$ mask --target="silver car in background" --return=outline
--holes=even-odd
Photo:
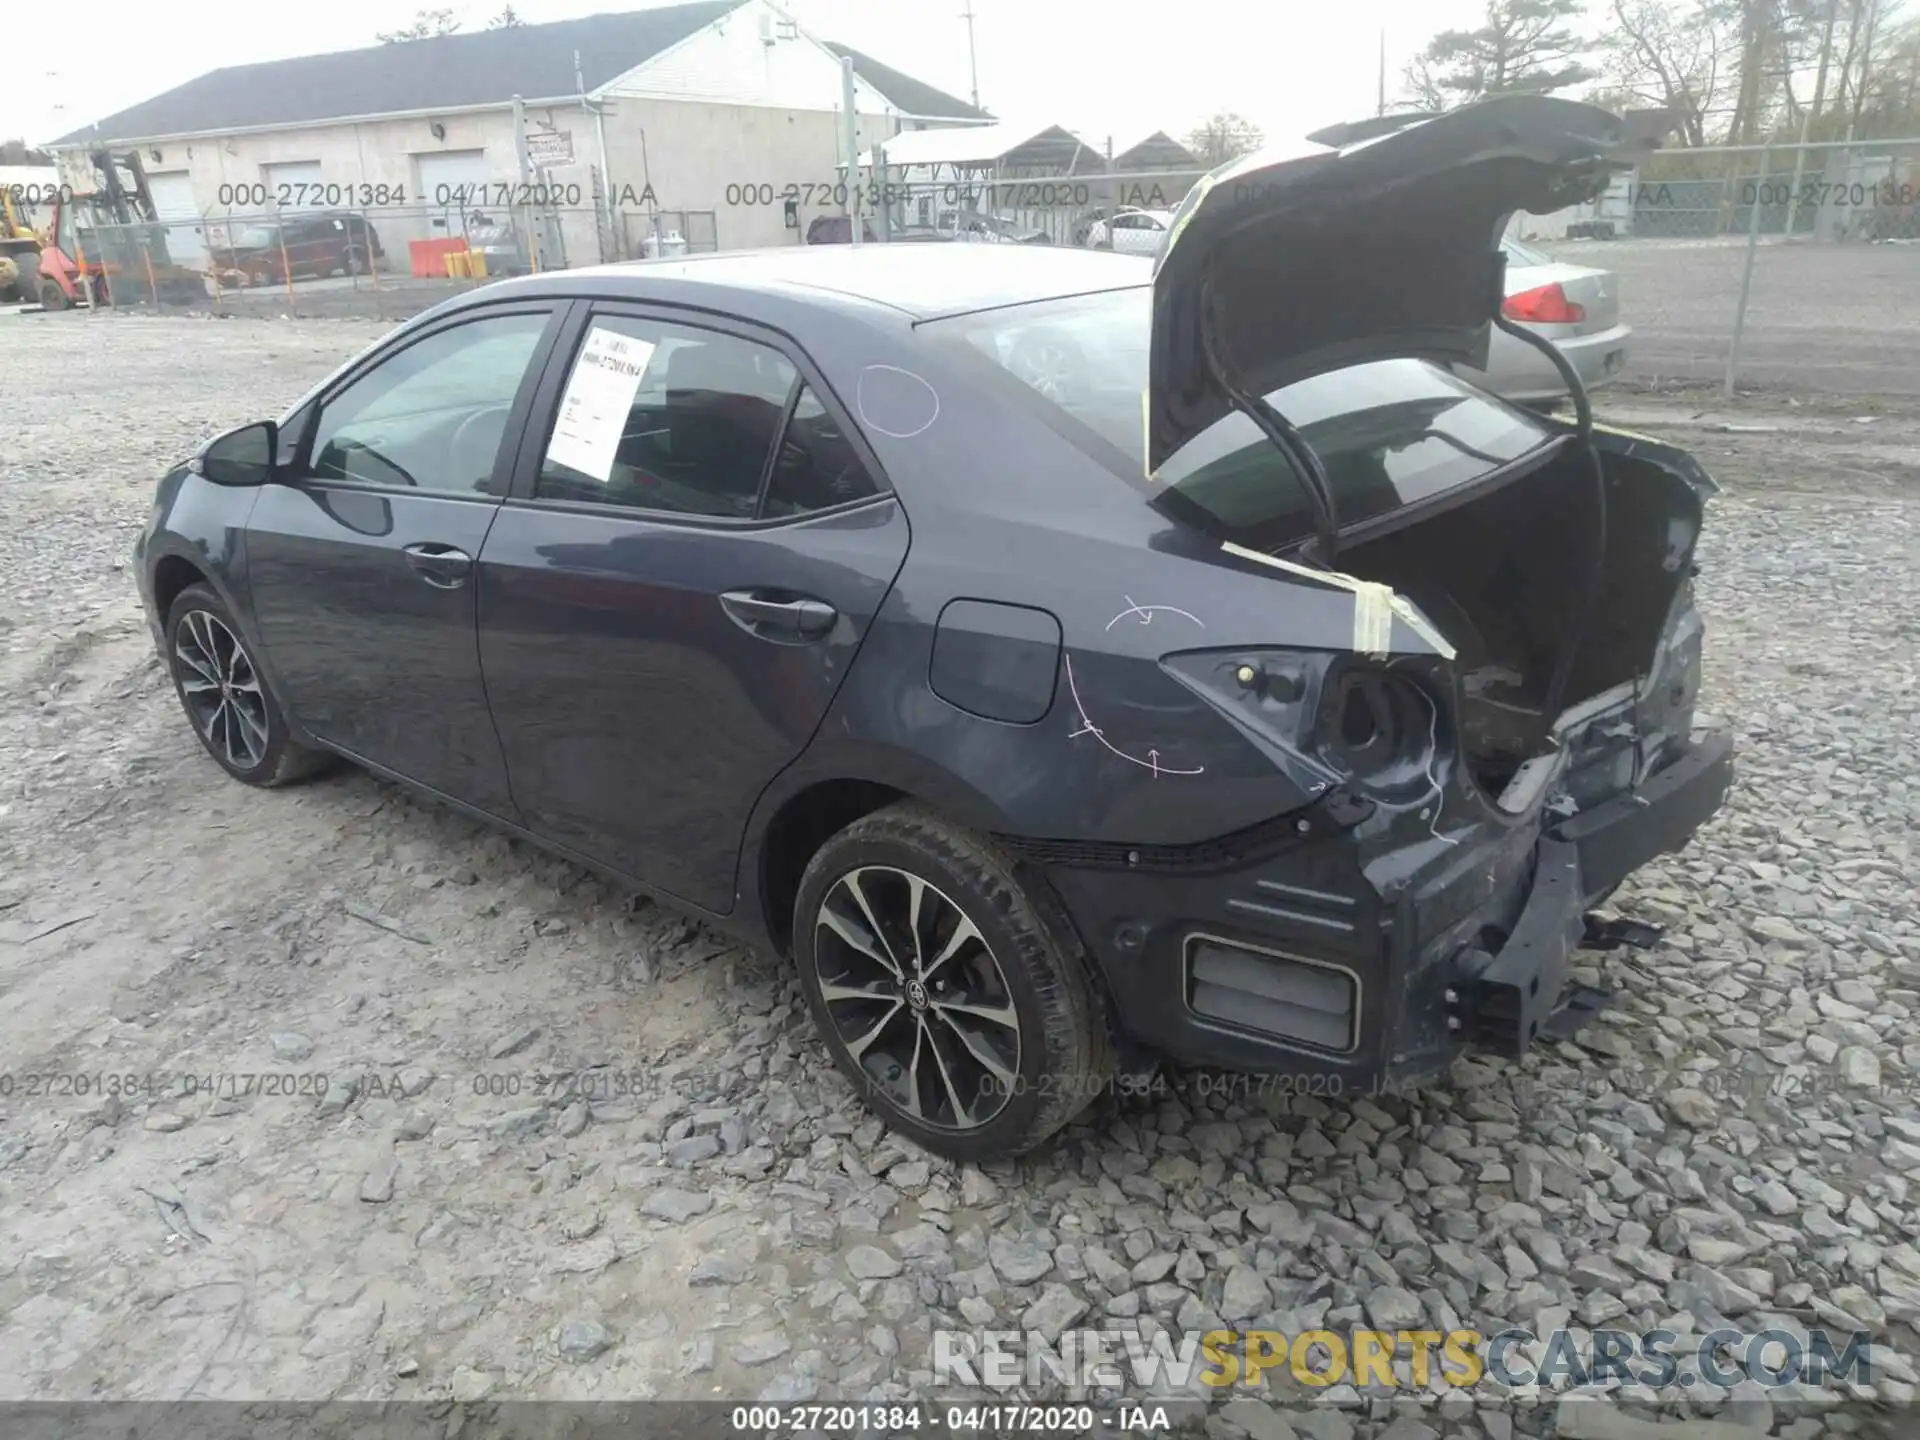
[[[1504,314],[1555,343],[1590,390],[1614,378],[1624,368],[1631,328],[1619,321],[1619,279],[1613,272],[1555,262],[1551,257],[1509,238],[1501,243],[1507,257]],[[1531,404],[1550,404],[1567,396],[1567,388],[1545,356],[1497,328],[1491,332],[1488,368],[1484,373],[1461,367],[1462,376],[1507,398]]]

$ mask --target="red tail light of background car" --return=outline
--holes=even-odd
[[[1586,312],[1583,306],[1569,300],[1561,284],[1555,282],[1510,296],[1504,302],[1502,309],[1507,318],[1524,323],[1561,324],[1577,323],[1585,320]]]

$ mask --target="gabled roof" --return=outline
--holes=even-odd
[[[1139,139],[1132,139],[1124,146],[1116,145],[1113,157],[1116,172],[1151,169],[1155,167],[1204,169],[1188,148],[1162,131],[1157,130]]]
[[[1104,158],[1062,127],[997,123],[984,126],[903,132],[880,143],[880,163],[892,166],[981,166],[998,164],[1015,168],[1049,168],[1064,172],[1071,166],[1080,173],[1099,172]],[[861,157],[861,165],[875,164],[871,152]]]
[[[990,118],[984,110],[903,73],[851,47],[827,40],[824,45],[837,56],[853,60],[855,74],[904,115],[919,118],[940,118],[986,120]]]
[[[54,145],[139,140],[210,131],[238,130],[366,116],[507,103],[517,94],[527,99],[555,99],[576,94],[575,55],[589,93],[701,30],[739,6],[742,0],[699,0],[691,3],[535,25],[475,31],[216,70],[59,139]]]

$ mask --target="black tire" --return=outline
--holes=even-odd
[[[254,666],[245,635],[220,597],[208,585],[196,584],[183,589],[169,607],[165,623],[168,668],[179,701],[197,737],[212,758],[233,778],[260,788],[271,788],[309,777],[329,767],[335,757],[298,744],[291,737],[284,717],[266,682]]]
[[[957,1160],[981,1161],[1018,1155],[1039,1145],[1098,1098],[1112,1072],[1112,1042],[1101,998],[1078,938],[1052,895],[1021,884],[1011,861],[988,841],[910,802],[867,815],[828,840],[806,867],[794,905],[794,957],[816,1023],[838,1067],[886,1123],[932,1152]],[[872,949],[858,948],[836,926],[854,915],[849,884],[858,884],[873,904],[859,908],[877,918],[857,931],[889,955],[905,954],[904,980],[886,995],[888,964]],[[913,1036],[920,1068],[918,1115],[901,1099],[910,1082],[889,1050],[904,1050]],[[924,883],[919,943],[893,918],[906,913],[915,880]],[[943,901],[974,927],[975,938],[954,943],[960,924],[942,932]],[[870,1021],[880,1037],[865,1049],[872,1071],[851,1050]],[[990,1009],[1018,1017],[1013,1041],[1007,1042],[1005,1022],[979,1020]],[[841,991],[833,1013],[822,988],[825,982]],[[981,1061],[983,1042],[1000,1070],[997,1074]],[[845,998],[856,984],[874,998]],[[950,1008],[979,999],[970,1011]]]
[[[40,285],[40,302],[44,310],[51,312],[60,311],[68,308],[69,302],[67,296],[57,281],[51,278],[44,278]]]

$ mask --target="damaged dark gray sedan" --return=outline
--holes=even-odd
[[[1646,937],[1591,912],[1637,866],[1684,843],[1721,805],[1733,774],[1729,739],[1693,728],[1703,634],[1690,589],[1709,478],[1682,450],[1593,424],[1575,379],[1578,419],[1550,421],[1472,388],[1447,367],[1481,364],[1502,299],[1500,238],[1507,216],[1595,193],[1629,150],[1616,117],[1572,103],[1526,97],[1226,168],[1189,196],[1157,261],[1049,247],[819,247],[548,274],[484,287],[403,326],[274,421],[234,431],[164,478],[137,556],[141,591],[188,717],[214,760],[243,782],[274,785],[340,755],[641,887],[794,961],[836,1063],[891,1125],[942,1154],[982,1159],[1036,1145],[1123,1073],[1166,1059],[1274,1075],[1330,1095],[1419,1079],[1469,1046],[1511,1055],[1585,1017],[1594,998],[1566,980],[1574,950]]]

